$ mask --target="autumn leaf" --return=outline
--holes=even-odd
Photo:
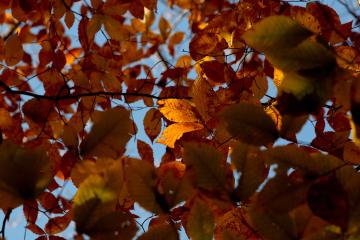
[[[160,224],[150,228],[148,231],[141,235],[138,239],[141,240],[150,240],[154,239],[165,240],[176,240],[178,239],[178,235],[177,231],[174,226],[172,226],[169,224]]]
[[[125,149],[125,145],[130,138],[130,133],[131,123],[128,112],[123,108],[119,107],[103,112],[98,112],[98,116],[93,125],[90,132],[80,145],[80,151],[83,156],[89,156],[106,157],[115,158],[122,154]]]
[[[288,17],[282,16],[272,16],[262,20],[254,26],[253,30],[248,31],[242,36],[245,41],[252,47],[262,52],[270,52],[271,50],[282,49],[285,51],[290,48],[293,48],[312,35],[310,31],[303,27],[295,21]]]
[[[44,146],[40,146],[32,149],[33,148],[19,146],[9,141],[4,141],[0,146],[0,186],[1,196],[0,205],[2,209],[13,208],[19,205],[25,201],[34,199],[41,194],[53,178],[54,172],[54,163],[49,158],[49,156],[45,150]],[[13,178],[16,174],[17,178]]]
[[[196,200],[190,211],[187,221],[187,225],[186,228],[188,233],[191,238],[191,239],[198,240],[209,240],[213,239],[213,237],[215,226],[214,217],[212,213],[206,205],[205,203],[200,200]]]
[[[165,129],[162,133],[157,142],[166,145],[171,148],[175,148],[175,142],[180,139],[183,135],[185,133],[203,129],[204,128],[202,124],[198,123],[191,122],[187,123],[186,122],[184,123],[176,123],[172,124]]]
[[[256,191],[260,184],[264,181],[266,174],[266,169],[264,160],[259,150],[252,146],[247,145],[242,143],[238,143],[234,148],[231,154],[231,161],[235,166],[237,170],[241,175],[238,181],[238,195],[241,200],[246,199],[252,195]]]
[[[159,99],[158,104],[162,106],[159,109],[162,114],[168,119],[171,121],[176,122],[195,122],[199,121],[199,120],[196,115],[192,108],[191,104],[187,101],[186,100],[174,99],[167,99],[165,100],[160,100]]]
[[[186,143],[184,150],[184,161],[187,167],[187,171],[192,172],[194,181],[196,186],[207,189],[218,189],[224,190],[225,186],[225,170],[223,165],[222,167],[222,154],[212,147],[204,144],[190,143]]]
[[[154,167],[149,162],[142,161],[135,159],[127,159],[125,171],[126,175],[126,181],[129,192],[133,199],[139,203],[142,207],[150,211],[159,213],[163,212],[163,206],[160,205],[157,200],[157,196],[155,187],[155,183],[156,175]]]
[[[146,134],[147,134],[151,141],[155,141],[153,140],[160,134],[162,125],[161,114],[159,111],[153,108],[152,108],[146,112],[144,119],[144,126]]]
[[[136,232],[137,228],[131,217],[126,213],[118,211],[114,211],[119,195],[123,187],[122,170],[120,161],[114,161],[113,165],[103,174],[92,174],[81,183],[74,199],[73,212],[73,219],[76,223],[77,232],[85,233],[95,238],[104,239],[114,238],[116,236],[121,236],[125,239],[131,239]]]
[[[265,145],[273,143],[278,137],[278,133],[275,125],[271,118],[270,118],[260,106],[255,106],[251,104],[245,103],[240,103],[229,107],[222,112],[221,115],[224,120],[227,127],[228,132],[234,137],[246,143],[254,145]]]
[[[24,53],[23,48],[21,41],[17,35],[15,34],[13,34],[6,40],[4,48],[5,50],[5,60],[7,65],[12,66],[16,64],[20,61],[22,60],[23,56]]]

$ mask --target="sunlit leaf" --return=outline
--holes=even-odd
[[[185,122],[183,123],[176,123],[172,124],[165,129],[162,133],[157,142],[166,145],[171,148],[175,148],[175,142],[181,138],[184,133],[190,132],[203,129],[204,127],[202,124],[193,122]]]
[[[192,108],[191,104],[187,101],[186,100],[174,99],[168,99],[164,100],[159,100],[158,103],[160,105],[164,105],[159,108],[160,111],[165,117],[171,121],[176,122],[197,122],[198,120],[195,113]]]

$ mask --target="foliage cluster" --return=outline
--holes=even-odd
[[[85,234],[93,239],[155,239],[177,240],[181,226],[191,240],[268,239],[272,240],[319,239],[360,239],[360,116],[360,35],[357,31],[357,21],[342,23],[335,10],[321,2],[309,2],[303,6],[295,6],[286,1],[272,0],[170,0],[165,3],[187,21],[190,29],[176,28],[175,22],[157,14],[157,0],[93,0],[89,1],[67,0],[1,0],[0,5],[0,23],[9,30],[0,40],[0,134],[0,207],[5,213],[1,233],[5,238],[5,228],[12,209],[22,206],[28,230],[38,235],[37,240],[56,240],[72,221],[76,224],[75,239],[83,239]],[[146,230],[138,222],[134,210],[135,203],[154,214]],[[295,136],[311,118],[316,136],[306,144]],[[78,188],[73,200],[62,196],[60,183],[69,181]],[[134,138],[140,158],[129,157],[124,152]],[[167,148],[161,159],[154,159],[153,147],[156,142]],[[140,107],[147,109],[144,119],[134,119],[133,112]],[[43,227],[37,218],[42,214],[48,218]],[[190,41],[183,52],[178,46],[185,41]],[[272,96],[269,90],[271,83],[278,89]],[[154,57],[162,60],[154,65],[148,64]],[[348,13],[359,19],[348,6]],[[287,144],[276,146],[279,139]]]

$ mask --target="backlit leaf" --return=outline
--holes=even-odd
[[[168,119],[171,121],[176,122],[197,122],[198,120],[195,113],[192,108],[191,104],[187,101],[186,100],[174,99],[168,99],[164,100],[159,100],[157,104],[162,105],[159,109],[162,114]]]
[[[171,148],[175,148],[175,142],[181,138],[184,133],[190,132],[203,129],[204,128],[202,124],[193,122],[185,122],[183,123],[176,123],[172,124],[165,129],[162,133],[157,142],[166,145]]]

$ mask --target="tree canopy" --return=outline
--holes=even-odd
[[[0,5],[0,22],[3,30],[0,45],[0,207],[4,213],[0,237],[6,239],[6,227],[13,209],[21,207],[27,224],[25,229],[37,235],[37,240],[62,240],[61,235],[71,223],[75,223],[74,239],[102,239],[177,240],[181,230],[190,240],[215,240],[254,239],[285,240],[360,239],[360,45],[359,18],[352,6],[340,1],[353,21],[344,22],[333,7],[320,2],[309,1],[252,0],[75,0],[1,0]],[[313,126],[314,138],[307,143],[297,135],[306,124]],[[137,215],[137,205],[152,214],[146,228]],[[61,192],[67,182],[71,182],[78,188],[74,197],[70,199]],[[165,152],[159,159],[154,152],[160,143]],[[133,117],[139,109],[145,113],[143,117]],[[45,215],[45,224],[38,219]]]

